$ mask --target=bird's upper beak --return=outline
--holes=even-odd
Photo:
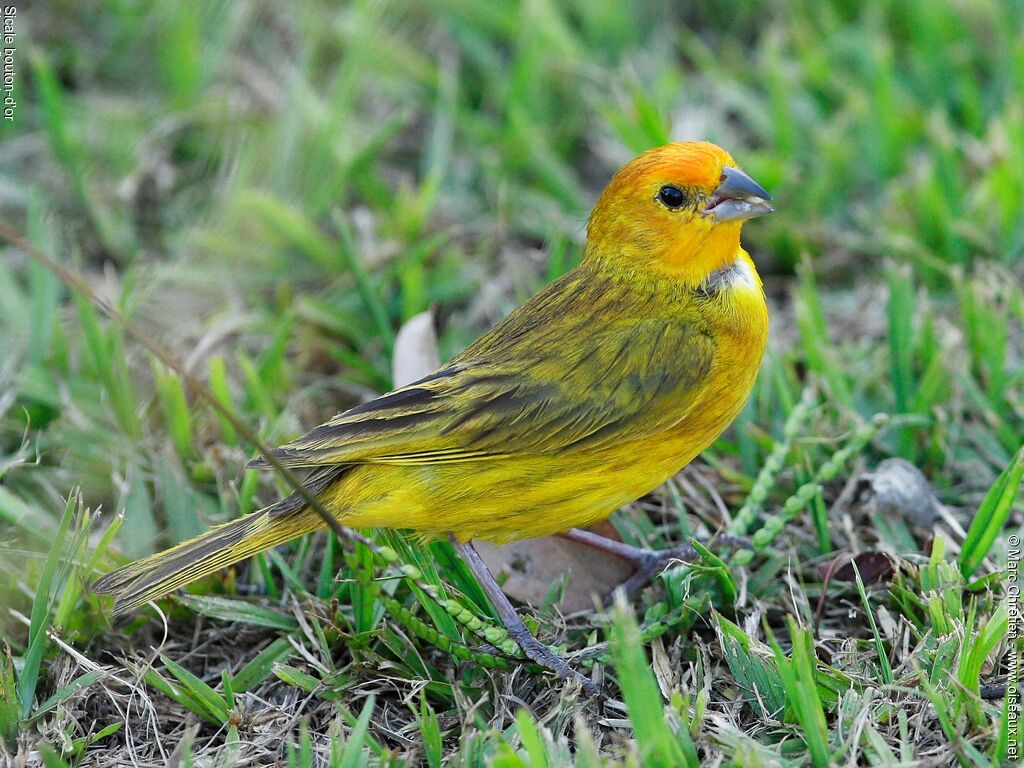
[[[722,172],[720,184],[713,193],[708,204],[703,211],[705,215],[713,216],[717,222],[740,221],[757,217],[773,211],[773,207],[769,203],[771,197],[768,192],[749,176],[737,168],[725,167]]]

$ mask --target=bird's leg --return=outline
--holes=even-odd
[[[578,542],[633,563],[636,568],[635,573],[623,582],[617,589],[623,589],[628,596],[651,581],[674,560],[693,561],[700,555],[689,542],[666,550],[658,551],[638,547],[605,537],[587,530],[572,528],[558,535],[569,540]],[[748,542],[740,537],[725,535],[715,536],[715,541],[728,547],[734,548],[748,546]]]
[[[450,541],[463,560],[471,570],[486,593],[512,639],[518,644],[528,658],[553,672],[563,680],[573,678],[579,681],[584,692],[591,697],[600,694],[598,687],[590,680],[575,670],[566,662],[533,636],[517,613],[507,597],[492,575],[484,562],[470,542],[460,542],[452,535]]]

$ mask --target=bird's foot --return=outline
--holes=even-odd
[[[610,603],[615,592],[622,589],[628,597],[649,583],[674,562],[692,562],[700,556],[698,552],[689,542],[666,550],[653,550],[634,546],[581,529],[571,529],[559,535],[567,539],[581,543],[630,562],[635,565],[636,571],[606,597],[606,605]],[[733,549],[749,547],[749,542],[741,537],[722,534],[711,538],[709,543]]]
[[[529,632],[520,622],[517,626],[508,626],[509,634],[523,650],[524,655],[532,661],[556,674],[562,680],[574,680],[579,683],[584,694],[588,697],[596,697],[600,695],[600,689],[595,683],[571,666],[562,658],[556,654]],[[517,630],[522,627],[523,633]]]
[[[596,684],[569,665],[566,661],[552,651],[532,634],[521,619],[471,543],[459,541],[452,535],[450,541],[463,560],[477,578],[497,612],[510,637],[516,642],[528,659],[556,674],[561,680],[574,680],[579,683],[584,693],[589,697],[600,696],[600,689]]]

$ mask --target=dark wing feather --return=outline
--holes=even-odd
[[[625,292],[639,290],[634,286],[611,282],[597,285],[593,275],[585,277],[574,271],[525,304],[450,363],[425,379],[344,412],[274,453],[288,467],[367,462],[410,464],[476,460],[504,456],[596,449],[627,439],[655,434],[675,424],[685,415],[711,366],[715,347],[707,332],[679,318],[687,316],[677,304],[669,317],[657,317],[655,308],[660,304]],[[623,314],[646,310],[652,317],[629,321]],[[257,458],[251,466],[266,467],[266,461]]]

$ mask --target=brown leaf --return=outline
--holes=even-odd
[[[868,585],[879,582],[895,571],[898,565],[895,559],[887,553],[876,551],[866,551],[853,556],[848,553],[841,553],[832,560],[819,566],[819,572],[826,581],[855,582],[856,578],[854,564],[860,573],[863,584]]]
[[[828,587],[831,581],[856,582],[855,564],[865,585],[873,584],[888,576],[898,568],[898,560],[887,553],[876,551],[865,551],[854,556],[847,552],[838,553],[832,560],[819,564],[818,570],[823,580],[823,587],[814,615],[813,624],[817,636],[819,623],[825,607],[828,594]]]
[[[511,598],[533,605],[541,605],[554,582],[565,574],[570,575],[560,607],[563,612],[570,613],[592,607],[632,574],[634,568],[627,562],[582,544],[554,536],[533,539],[528,539],[501,546],[497,546],[484,542],[475,542],[475,546],[489,568],[500,582],[504,576],[503,589]]]

